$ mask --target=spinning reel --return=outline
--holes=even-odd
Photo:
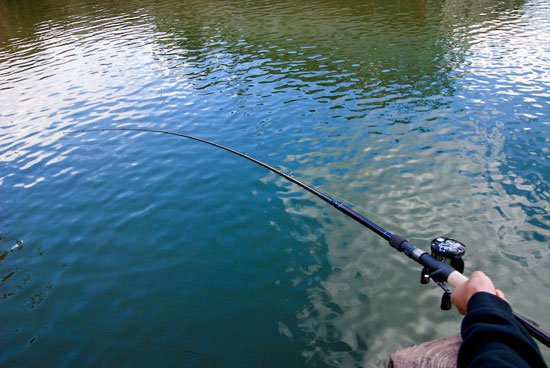
[[[462,258],[465,253],[465,245],[457,240],[445,237],[439,237],[431,241],[430,249],[432,257],[449,265],[462,274],[464,270],[464,262]],[[441,310],[450,310],[452,306],[451,299],[451,293],[452,291],[445,281],[436,281],[439,286],[444,290],[440,306]],[[420,280],[421,284],[425,284],[429,283],[431,276],[429,268],[424,267],[421,272],[421,276]]]

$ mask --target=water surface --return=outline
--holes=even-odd
[[[295,186],[249,162],[211,147],[174,137],[128,132],[66,133],[78,129],[132,127],[169,130],[203,137],[251,154],[347,202],[368,217],[424,248],[437,236],[452,236],[467,244],[466,270],[483,269],[505,291],[517,311],[550,328],[549,214],[550,61],[550,5],[543,1],[316,1],[305,3],[286,1],[43,1],[0,2],[0,285],[2,366],[84,366],[317,367],[386,366],[391,350],[457,333],[461,319],[456,312],[439,311],[440,289],[418,284],[420,269],[368,231]]]

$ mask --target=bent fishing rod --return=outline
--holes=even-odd
[[[455,288],[466,282],[468,278],[463,275],[464,263],[462,258],[465,253],[465,245],[456,240],[445,237],[439,237],[433,240],[430,246],[431,254],[415,246],[401,236],[388,231],[347,206],[315,188],[272,166],[249,155],[228,147],[202,138],[170,131],[144,128],[98,128],[68,131],[68,133],[102,132],[111,131],[134,132],[152,133],[168,135],[184,138],[204,143],[224,150],[246,159],[271,171],[306,190],[332,206],[342,213],[356,221],[387,241],[390,246],[423,266],[420,280],[421,284],[427,284],[431,279],[444,291],[440,307],[444,310],[449,310],[452,306],[450,298],[452,291],[449,285]],[[531,335],[550,349],[550,334],[540,328],[522,316],[514,312],[515,319],[522,324]]]

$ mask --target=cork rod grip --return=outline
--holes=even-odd
[[[468,281],[468,278],[461,273],[457,271],[454,271],[449,275],[447,279],[447,283],[451,285],[454,289],[461,285]]]

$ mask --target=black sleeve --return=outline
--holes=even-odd
[[[459,351],[457,364],[459,368],[466,367],[547,367],[537,345],[522,325],[516,321],[511,308],[507,302],[489,293],[479,292],[470,298],[468,305],[468,311],[462,322],[461,331],[463,342]]]

